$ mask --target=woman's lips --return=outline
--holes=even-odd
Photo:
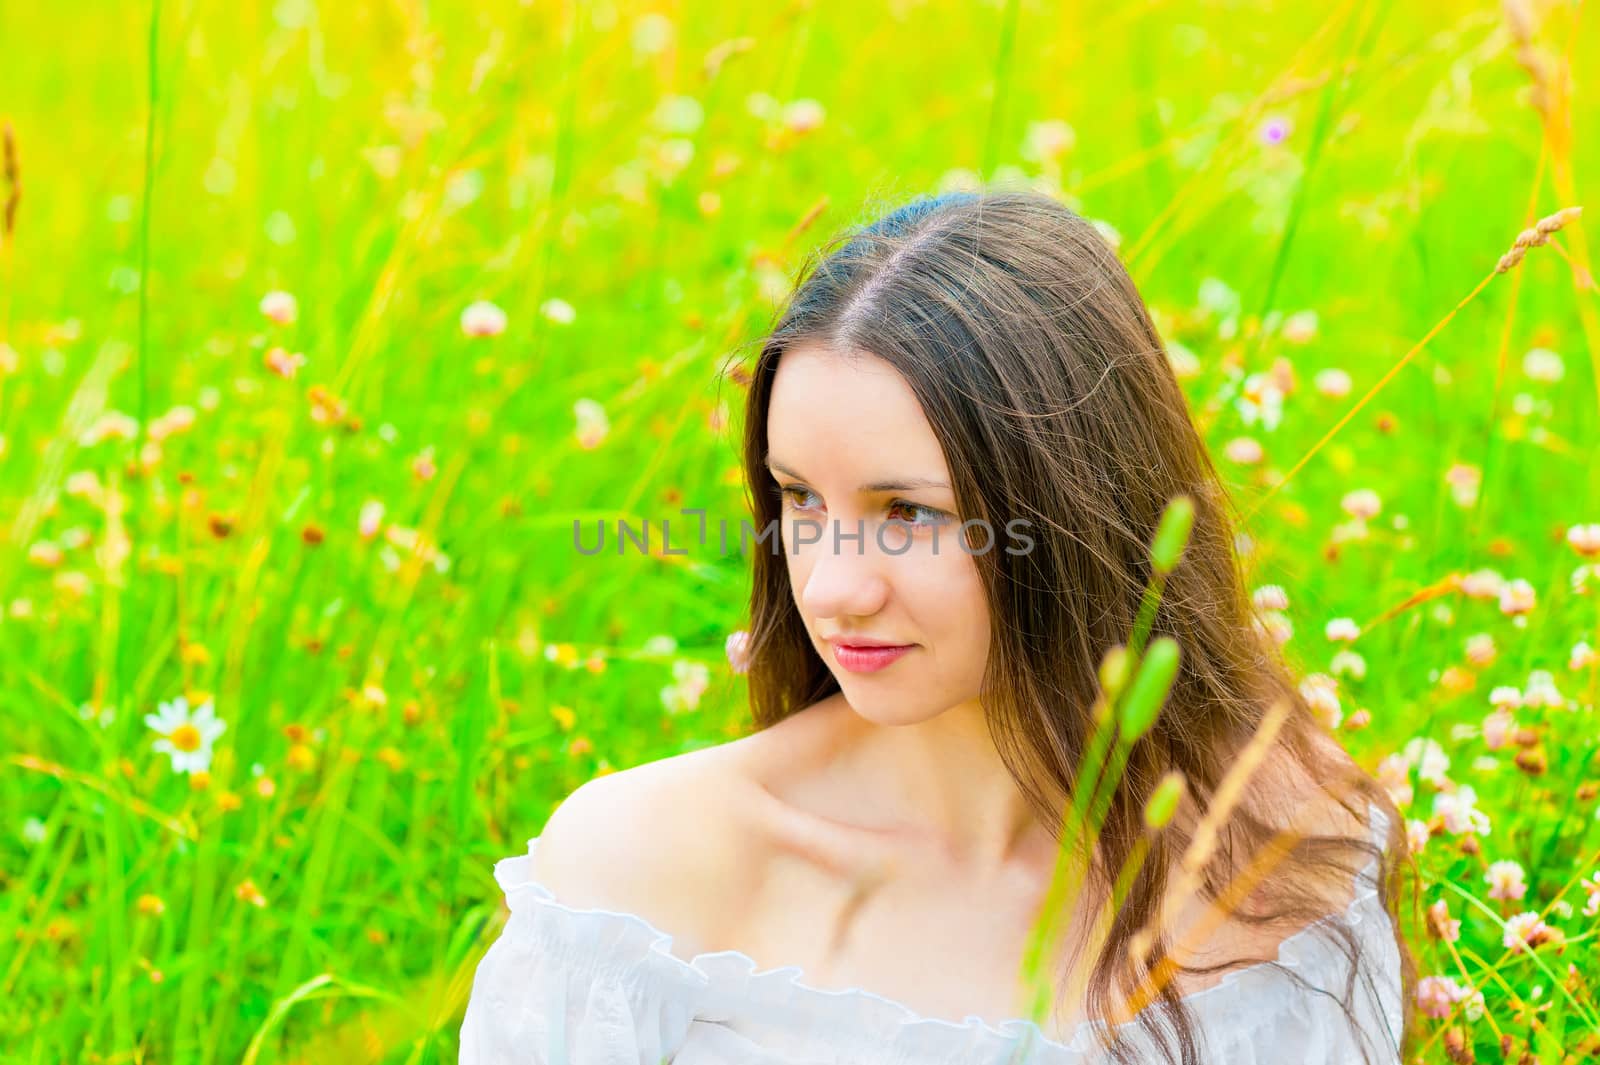
[[[841,667],[853,673],[872,673],[886,668],[914,649],[916,645],[906,645],[890,647],[855,647],[845,644],[833,644],[834,657]]]

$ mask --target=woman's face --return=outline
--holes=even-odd
[[[768,412],[768,468],[781,496],[781,542],[797,607],[816,651],[833,672],[849,705],[862,716],[882,724],[912,724],[978,697],[989,648],[988,607],[973,552],[984,548],[987,531],[974,526],[964,542],[949,474],[940,445],[907,382],[886,362],[866,354],[845,358],[822,344],[801,344],[781,355]],[[910,648],[897,656],[851,653],[849,644],[874,640]]]

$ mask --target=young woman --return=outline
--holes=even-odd
[[[755,732],[732,742],[594,779],[568,796],[524,854],[495,865],[512,914],[478,968],[461,1034],[464,1065],[798,1063],[1397,1063],[1410,1023],[1414,963],[1394,919],[1405,852],[1402,820],[1381,786],[1357,768],[1320,722],[1251,611],[1226,498],[1143,302],[1112,249],[1086,220],[1039,193],[993,190],[916,200],[815,255],[751,369],[743,451],[756,532],[776,522],[782,536],[754,549],[748,676]],[[1096,839],[1059,839],[1091,736],[1106,651],[1128,641],[1151,577],[1150,547],[1165,506],[1181,494],[1194,502],[1191,536],[1163,587],[1151,633],[1176,639],[1182,661],[1156,723],[1133,744]],[[1053,1008],[1040,1020],[1021,974],[1062,847],[1082,846],[1084,877],[1047,962]],[[1237,801],[1212,802],[1259,732],[1271,745]],[[1143,820],[1147,802],[1175,771],[1186,785],[1174,818],[1157,831]],[[1187,891],[1181,861],[1198,834],[1217,842]],[[1122,869],[1136,868],[1119,907],[1109,905]]]

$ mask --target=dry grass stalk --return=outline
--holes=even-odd
[[[1267,711],[1253,735],[1219,785],[1206,813],[1179,862],[1179,875],[1175,888],[1164,896],[1153,921],[1135,934],[1130,944],[1130,959],[1135,969],[1142,969],[1146,964],[1157,937],[1165,933],[1171,923],[1176,900],[1194,896],[1199,886],[1202,874],[1213,856],[1221,828],[1237,804],[1246,784],[1268,754],[1291,708],[1287,700],[1279,700]]]
[[[1580,205],[1566,208],[1539,220],[1532,228],[1523,230],[1516,238],[1511,249],[1500,258],[1495,270],[1496,275],[1506,273],[1521,262],[1528,248],[1547,244],[1551,236],[1578,218],[1582,211]]]
[[[1528,0],[1503,0],[1502,8],[1510,35],[1516,44],[1515,57],[1517,62],[1527,73],[1532,83],[1531,103],[1547,119],[1550,113],[1550,86],[1551,80],[1548,61],[1534,46],[1534,37],[1537,30],[1537,17]]]
[[[1511,250],[1500,259],[1495,269],[1490,272],[1415,344],[1285,473],[1259,498],[1243,516],[1243,522],[1248,524],[1260,510],[1284,488],[1305,465],[1411,361],[1465,307],[1499,275],[1508,271],[1520,263],[1529,247],[1548,243],[1549,237],[1577,218],[1583,208],[1575,206],[1563,209],[1543,219],[1519,235]],[[1575,269],[1580,278],[1580,288],[1593,285],[1586,266],[1579,260]],[[1581,230],[1575,232],[1574,245],[1581,250]],[[1596,360],[1600,363],[1600,344],[1591,345]],[[1589,316],[1584,313],[1585,304],[1580,304],[1580,314],[1587,323]],[[1596,387],[1600,390],[1600,375],[1596,376]]]
[[[0,130],[0,142],[3,142],[3,165],[3,171],[7,192],[3,213],[3,234],[8,242],[14,237],[17,209],[20,202],[22,186],[14,133],[11,125],[8,120]]]
[[[1202,919],[1195,925],[1193,942],[1202,943],[1231,915],[1304,836],[1292,830],[1285,830],[1278,833],[1229,883],[1217,901],[1208,906]],[[1162,957],[1123,1007],[1123,1019],[1131,1019],[1150,1004],[1176,975],[1180,965],[1198,951],[1172,951]]]

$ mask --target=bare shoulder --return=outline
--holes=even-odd
[[[759,795],[741,768],[736,741],[662,759],[591,779],[570,793],[550,815],[539,838],[534,875],[558,900],[569,907],[630,912],[673,936],[673,952],[688,958],[718,937],[730,899],[737,898],[748,870],[741,858],[747,851]]]
[[[824,820],[803,812],[780,796],[831,758],[849,710],[840,700],[825,700],[768,728],[734,740],[594,778],[570,793],[550,816],[539,839],[534,876],[564,905],[632,913],[673,936],[672,952],[686,958],[707,950],[722,949],[746,920],[778,853],[800,854],[828,866],[849,860],[849,851]]]

